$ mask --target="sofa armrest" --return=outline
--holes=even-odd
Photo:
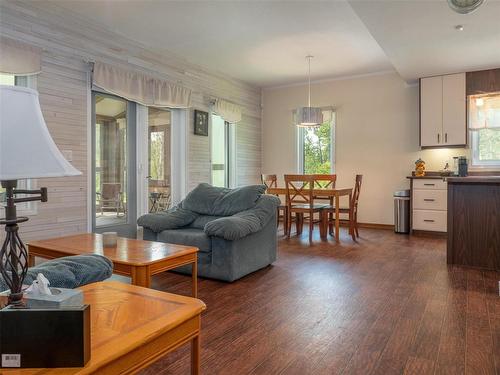
[[[240,212],[234,215],[217,219],[209,222],[205,225],[204,230],[207,235],[219,237],[232,241],[243,238],[253,233],[259,232],[271,219],[275,217],[276,210],[280,203],[279,199],[273,196],[261,196],[254,208]]]
[[[154,232],[160,232],[169,229],[177,229],[190,224],[198,217],[198,214],[177,206],[166,211],[148,214],[141,216],[137,221],[138,225],[149,229]]]

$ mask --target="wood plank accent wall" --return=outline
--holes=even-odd
[[[38,214],[21,226],[22,239],[46,238],[52,236],[86,231],[87,189],[87,141],[87,98],[89,65],[84,61],[100,61],[135,70],[180,84],[192,90],[193,107],[208,111],[210,98],[218,97],[233,101],[243,107],[243,120],[236,128],[238,185],[258,183],[261,170],[261,90],[215,72],[211,72],[178,57],[157,53],[143,45],[118,35],[53,4],[28,1],[1,1],[0,6],[0,34],[43,48],[42,63],[42,73],[38,76],[37,83],[43,113],[51,134],[61,150],[72,150],[74,166],[83,172],[82,176],[69,178],[39,180],[37,185],[49,187],[49,203],[38,204]],[[208,182],[210,178],[209,138],[193,135],[193,113],[190,109],[189,119],[190,133],[189,141],[188,184],[190,189],[200,182]]]

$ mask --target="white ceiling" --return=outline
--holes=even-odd
[[[486,0],[484,5],[471,15],[460,15],[449,9],[445,0],[410,0],[406,1],[386,0],[340,0],[322,1],[310,0],[288,1],[183,1],[105,0],[95,1],[73,0],[50,0],[66,9],[116,32],[160,51],[172,53],[211,70],[220,72],[257,86],[267,87],[305,81],[307,74],[306,55],[311,54],[315,56],[312,62],[312,76],[314,80],[366,74],[396,69],[407,80],[437,74],[500,67],[500,0]],[[465,28],[461,33],[453,28],[458,24],[463,24]]]
[[[306,55],[311,54],[315,56],[312,62],[312,74],[314,79],[329,78],[391,70],[392,66],[383,52],[346,1],[135,1],[111,1],[54,0],[59,5],[127,37],[157,49],[169,51],[194,63],[231,76],[257,86],[267,86],[303,81],[307,74]]]
[[[407,80],[427,76],[500,67],[500,0],[485,0],[484,4],[473,13],[464,15],[453,12],[444,0],[434,1],[392,1],[350,0],[351,6],[383,49],[397,71]],[[464,31],[456,31],[455,25],[464,25]]]

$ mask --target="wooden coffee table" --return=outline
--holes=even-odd
[[[32,241],[28,244],[29,262],[30,266],[34,265],[34,258],[39,257],[49,259],[53,259],[66,256],[86,254],[96,254],[103,255],[113,262],[113,273],[131,277],[133,285],[141,286],[149,288],[151,284],[151,276],[187,264],[192,264],[192,296],[197,298],[197,257],[198,247],[186,246],[157,242],[123,238],[118,238],[116,247],[103,247],[102,240],[102,235],[93,233],[80,234],[37,241]]]
[[[207,308],[201,300],[115,282],[99,282],[79,288],[84,292],[84,302],[91,305],[91,359],[84,368],[34,369],[10,370],[3,368],[0,373],[25,375],[54,373],[59,374],[131,374],[145,368],[166,354],[189,342],[192,346],[191,361],[191,374],[200,374],[200,346],[199,337],[201,329],[201,313]]]

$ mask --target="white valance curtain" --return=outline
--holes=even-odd
[[[19,41],[2,36],[0,36],[0,73],[19,75],[29,75],[36,74],[41,72],[41,57],[42,49],[30,45]]]
[[[93,77],[93,84],[98,87],[116,95],[147,106],[177,108],[189,108],[191,105],[191,90],[174,84],[139,73],[102,63],[97,62],[94,64]]]
[[[469,130],[492,129],[500,130],[500,93],[493,94],[489,94],[469,97]]]
[[[216,99],[213,107],[213,111],[220,116],[226,121],[230,123],[236,123],[241,121],[242,117],[242,111],[240,106],[222,99]]]

